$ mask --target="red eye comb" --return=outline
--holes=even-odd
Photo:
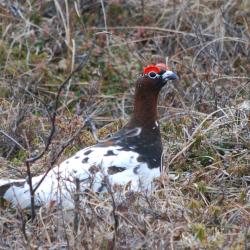
[[[169,70],[169,69],[168,65],[167,65],[163,63],[158,63],[160,64],[156,64],[156,67],[158,67],[163,70]]]
[[[150,72],[154,72],[158,74],[159,72],[160,74],[161,69],[155,65],[147,65],[149,66],[145,67],[143,72],[145,73],[143,74],[148,74]]]
[[[158,63],[160,64],[153,65],[149,65],[146,67],[145,67],[143,72],[145,73],[143,74],[148,74],[150,72],[154,72],[158,74],[162,71],[160,70],[165,70],[165,71],[169,69],[167,65],[163,63]]]

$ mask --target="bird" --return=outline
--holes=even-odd
[[[78,180],[79,188],[82,193],[91,190],[96,193],[107,192],[110,187],[128,185],[131,190],[135,191],[151,189],[153,179],[159,177],[163,169],[163,148],[159,124],[157,117],[157,102],[160,91],[166,84],[170,80],[174,80],[178,79],[177,74],[170,70],[168,65],[162,63],[147,65],[135,82],[134,107],[131,115],[126,125],[107,139],[94,145],[83,149],[77,152],[71,157],[51,169],[44,174],[32,177],[32,187],[36,190],[34,196],[35,207],[48,206],[52,204],[59,204],[64,207],[70,209],[74,207],[74,199],[72,195],[76,189],[76,180]],[[31,208],[30,188],[29,183],[27,179],[0,179],[0,197],[9,202],[13,207],[26,208]]]

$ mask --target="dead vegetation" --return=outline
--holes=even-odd
[[[101,138],[119,129],[130,114],[134,79],[147,63],[163,61],[168,57],[169,63],[181,78],[177,83],[168,85],[162,92],[159,103],[159,112],[165,147],[165,162],[166,172],[173,172],[178,178],[172,182],[166,173],[154,183],[158,187],[154,194],[132,193],[127,190],[118,190],[116,196],[124,197],[113,203],[112,193],[99,197],[95,194],[90,194],[88,200],[76,205],[76,209],[70,214],[59,208],[48,211],[44,208],[39,209],[33,223],[25,211],[4,208],[0,210],[0,235],[1,249],[83,249],[250,249],[250,156],[249,152],[250,144],[250,6],[249,0],[231,1],[200,1],[196,0],[184,1],[72,1],[62,0],[38,1],[11,1],[0,3],[1,14],[0,43],[0,113],[1,123],[0,131],[1,177],[27,177],[26,160],[40,154],[48,143],[51,131],[51,118],[55,112],[55,130],[49,147],[41,158],[30,165],[30,171],[34,175],[45,171],[52,161],[60,162],[78,150],[96,142],[92,132],[94,124],[98,130],[96,135]],[[77,68],[84,58],[87,58],[80,71],[76,72],[62,89],[58,98],[58,106],[55,110],[55,100],[61,85],[73,70]],[[59,154],[62,146],[70,140],[69,145]]]

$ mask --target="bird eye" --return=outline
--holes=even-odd
[[[148,75],[151,79],[153,79],[157,78],[158,75],[154,72],[149,72]]]

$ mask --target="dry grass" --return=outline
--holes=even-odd
[[[145,64],[168,59],[171,66],[180,75],[180,81],[165,88],[160,96],[159,111],[166,152],[165,163],[166,171],[174,172],[179,178],[172,182],[166,174],[154,182],[158,187],[154,194],[134,193],[124,190],[117,191],[114,204],[111,193],[100,198],[94,194],[77,206],[75,211],[68,213],[59,208],[53,211],[39,210],[35,221],[31,222],[23,210],[0,209],[0,235],[1,249],[62,249],[66,248],[89,249],[250,249],[250,195],[249,191],[250,175],[250,102],[250,5],[248,0],[234,1],[207,1],[203,0],[177,1],[66,1],[37,1],[0,2],[1,13],[0,44],[0,76],[1,128],[0,132],[1,176],[26,177],[25,159],[42,151],[51,129],[49,115],[53,110],[54,100],[61,83],[86,55],[91,52],[87,62],[81,71],[74,75],[60,95],[60,106],[57,111],[56,128],[52,143],[45,155],[31,166],[32,174],[43,172],[50,160],[57,155],[58,147],[74,135],[86,118],[90,118],[99,130],[98,134],[101,138],[110,132],[118,130],[131,112],[131,99],[134,79]],[[93,144],[95,140],[88,126],[83,128],[56,162],[61,161],[81,148]]]

